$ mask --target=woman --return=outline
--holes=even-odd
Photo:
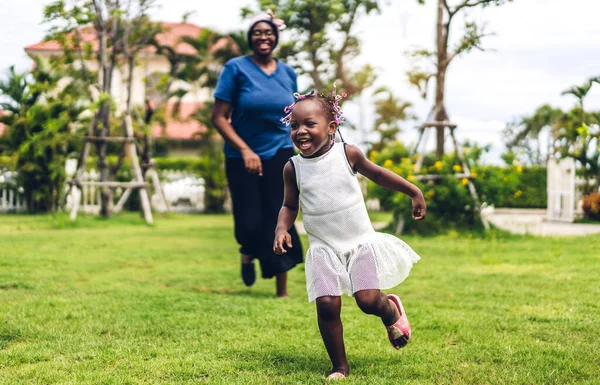
[[[287,271],[302,261],[303,252],[295,229],[290,230],[294,247],[281,257],[273,253],[272,244],[279,211],[283,201],[283,167],[294,152],[288,129],[280,120],[285,107],[293,103],[293,93],[297,91],[297,77],[292,68],[271,56],[277,45],[280,31],[285,25],[271,13],[253,18],[246,37],[253,53],[230,60],[220,75],[215,94],[215,101],[211,119],[225,141],[226,173],[232,201],[236,240],[240,245],[242,279],[247,286],[251,286],[255,280],[254,259],[259,259],[263,278],[276,277],[276,291],[278,297],[287,297]]]

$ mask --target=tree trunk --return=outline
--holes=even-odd
[[[101,14],[99,12],[96,17],[100,19],[96,25],[99,42],[98,54],[98,58],[102,76],[99,88],[103,94],[110,91],[110,85],[111,75],[109,72],[109,67],[107,61],[107,39]],[[100,140],[97,144],[98,166],[100,177],[100,181],[109,181],[109,172],[107,158],[107,143]],[[100,124],[98,135],[101,139],[109,135],[110,114],[110,109],[109,102],[105,102],[100,108],[98,112],[98,121]],[[110,205],[112,200],[112,195],[110,189],[106,187],[100,187],[100,214],[104,217],[109,217],[111,213],[111,209]]]
[[[444,102],[445,88],[445,79],[448,63],[448,55],[447,51],[448,45],[449,20],[447,24],[444,23],[445,3],[446,0],[438,0],[437,26],[436,30],[437,54],[436,90],[434,113],[434,120],[438,122],[448,120],[448,116],[446,111]],[[436,144],[436,153],[439,159],[444,155],[445,135],[445,127],[437,127]]]

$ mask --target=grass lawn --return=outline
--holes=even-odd
[[[317,329],[314,306],[307,303],[302,267],[294,269],[289,277],[291,299],[274,299],[274,281],[261,279],[249,290],[239,279],[237,248],[232,238],[232,219],[228,216],[158,216],[154,227],[145,226],[135,213],[105,221],[84,216],[76,225],[46,216],[0,216],[0,384],[322,384],[330,365]],[[413,328],[413,338],[406,348],[396,352],[387,342],[385,330],[376,318],[362,314],[351,298],[344,298],[343,316],[347,351],[353,373],[343,384],[600,384],[600,235],[583,238],[541,238],[508,236],[500,233],[483,238],[460,235],[404,238],[422,257],[407,281],[392,291],[401,295]]]

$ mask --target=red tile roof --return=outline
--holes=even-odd
[[[167,108],[166,119],[166,128],[164,128],[158,123],[154,124],[151,131],[154,138],[166,138],[174,140],[198,140],[198,134],[206,131],[206,128],[195,120],[189,117],[198,107],[200,103],[181,103],[179,120],[171,117],[171,114],[174,104],[170,104]],[[7,126],[0,122],[0,137],[4,134]]]
[[[181,103],[180,110],[179,119],[175,119],[171,117],[171,113],[175,104],[172,103],[167,106],[166,119],[166,128],[163,128],[159,123],[155,123],[152,128],[152,136],[155,138],[166,138],[176,140],[197,140],[199,132],[200,133],[206,132],[206,128],[195,120],[190,117],[200,105],[199,103]]]
[[[198,37],[203,28],[196,25],[188,23],[176,23],[160,22],[163,32],[156,35],[156,39],[159,44],[175,47],[177,53],[194,55],[196,51],[193,47],[186,43],[181,42],[181,38],[186,37]],[[62,51],[61,45],[56,41],[49,40],[26,46],[24,49],[28,54],[36,51],[45,51],[47,52]],[[95,51],[99,48],[95,30],[92,26],[80,29],[81,37],[84,44],[91,43],[92,47]],[[144,52],[155,52],[155,48],[149,46],[142,51]]]

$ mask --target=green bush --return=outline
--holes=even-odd
[[[499,207],[522,208],[543,208],[547,207],[547,196],[546,192],[547,176],[547,172],[545,167],[525,167],[516,165],[508,167],[483,165],[473,167],[472,171],[475,176],[474,183],[479,194],[482,202]]]
[[[430,155],[425,157],[421,170],[421,174],[430,174],[441,175],[440,179],[434,181],[422,182],[415,177],[414,172],[417,156],[410,157],[407,149],[401,142],[396,142],[389,145],[380,152],[372,151],[369,155],[370,160],[383,167],[392,171],[418,186],[423,193],[428,207],[427,218],[423,221],[416,221],[412,219],[412,208],[411,199],[404,194],[386,189],[371,182],[368,183],[368,195],[380,199],[382,208],[393,211],[395,222],[403,222],[403,232],[408,233],[433,234],[452,229],[473,229],[482,228],[473,199],[468,189],[468,179],[457,179],[454,174],[463,171],[454,153],[446,156],[440,161]],[[479,158],[482,149],[473,146],[465,156],[472,158]]]
[[[414,174],[417,156],[411,156],[407,148],[402,143],[396,142],[389,145],[380,152],[373,151],[368,155],[371,161],[398,174],[418,186],[424,194],[428,207],[427,220],[419,222],[412,220],[410,199],[403,194],[383,188],[371,182],[367,186],[368,197],[380,199],[382,209],[393,211],[396,221],[404,221],[404,232],[435,233],[450,229],[467,229],[481,228],[481,222],[478,217],[476,205],[468,189],[468,180],[464,178],[460,179],[454,175],[464,172],[460,161],[455,153],[451,153],[438,160],[432,154],[425,156],[420,174],[442,175],[441,179],[424,183],[418,181]],[[540,208],[546,207],[546,169],[542,167],[523,167],[516,164],[509,167],[503,167],[479,164],[479,157],[488,149],[466,144],[463,153],[471,171],[472,179],[477,191],[480,202],[497,207]]]
[[[8,156],[4,155],[0,155],[0,169],[5,169],[13,171],[16,169],[16,159],[13,157]]]

